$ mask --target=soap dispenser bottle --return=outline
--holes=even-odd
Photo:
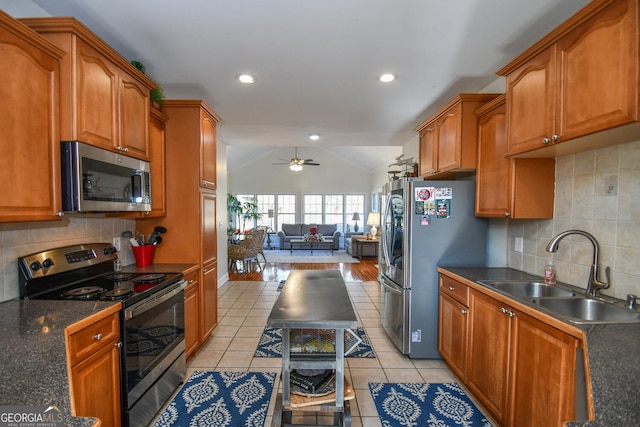
[[[552,259],[549,259],[546,264],[545,270],[544,273],[544,282],[545,284],[554,285],[556,284],[556,272],[554,264]]]

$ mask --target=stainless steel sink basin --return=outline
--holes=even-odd
[[[501,291],[518,298],[560,297],[572,297],[576,295],[574,292],[560,288],[559,287],[538,282],[528,281],[482,281],[481,283],[485,285]]]
[[[565,316],[575,323],[584,323],[588,322],[597,323],[622,322],[640,322],[640,313],[600,300],[585,298],[538,298],[532,302],[561,316]]]

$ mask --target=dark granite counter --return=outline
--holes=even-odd
[[[61,411],[67,426],[78,427],[93,426],[97,421],[92,418],[71,417],[70,391],[68,379],[64,330],[68,326],[118,303],[118,302],[47,301],[37,300],[10,300],[0,304],[0,339],[2,351],[0,362],[0,405],[42,406],[47,405],[55,406]]]
[[[589,370],[591,377],[592,396],[596,420],[569,422],[565,426],[572,427],[591,426],[595,427],[632,426],[640,425],[640,364],[637,360],[640,356],[640,323],[632,324],[607,324],[573,325],[583,330],[586,338],[585,346],[587,353]],[[474,282],[481,280],[534,280],[542,281],[541,277],[508,268],[464,268],[452,267],[445,269],[451,272]]]
[[[123,267],[123,272],[148,273],[181,273],[197,266],[194,264],[154,264],[147,266],[143,267],[139,267],[134,264],[131,264]]]

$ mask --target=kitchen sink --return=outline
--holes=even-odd
[[[588,298],[539,298],[532,300],[533,303],[562,317],[567,317],[570,322],[577,323],[610,323],[633,322],[640,322],[640,313],[618,306],[606,301]]]
[[[480,283],[486,286],[499,290],[517,298],[559,297],[572,297],[576,295],[575,292],[544,283],[531,281],[481,281]]]

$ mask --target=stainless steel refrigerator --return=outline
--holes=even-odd
[[[475,181],[426,181],[414,178],[395,180],[386,185],[380,240],[379,278],[381,285],[381,319],[383,327],[398,349],[412,358],[441,358],[437,347],[438,321],[438,279],[437,266],[485,266],[487,222],[474,216]]]

